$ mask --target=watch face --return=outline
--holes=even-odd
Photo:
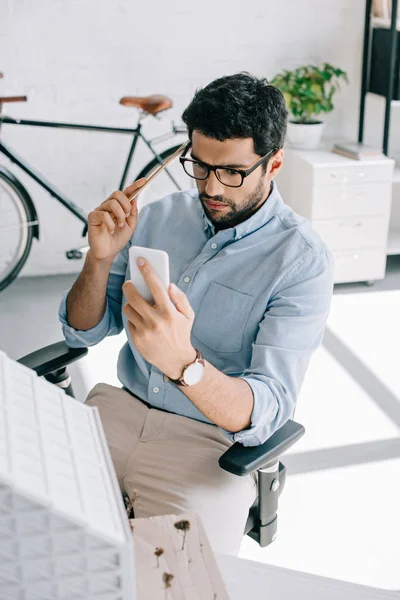
[[[183,378],[187,385],[194,385],[200,382],[203,376],[204,372],[204,366],[199,363],[195,363],[187,367],[185,370]]]

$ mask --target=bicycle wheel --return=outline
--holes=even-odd
[[[18,180],[13,181],[5,172],[0,171],[0,213],[1,217],[0,226],[0,291],[4,289],[15,279],[27,260],[31,247],[34,233],[33,228],[36,223],[36,216],[30,203],[26,198],[23,192],[23,188],[19,190]]]
[[[177,158],[163,171],[159,174],[149,186],[138,198],[138,211],[151,202],[162,199],[164,197],[175,192],[189,189],[195,186],[195,181],[187,176]],[[160,165],[155,157],[142,170],[139,174],[136,179],[143,177],[147,177]],[[181,145],[176,145],[158,154],[164,160],[174,153]]]

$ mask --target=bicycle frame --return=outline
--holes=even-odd
[[[152,143],[165,139],[166,136],[161,136],[152,140],[148,140],[141,132],[143,119],[148,115],[142,113],[139,117],[139,121],[136,128],[126,128],[66,123],[20,119],[16,119],[2,115],[0,106],[0,125],[7,124],[39,127],[104,132],[129,135],[133,136],[132,143],[127,158],[120,183],[118,189],[122,190],[125,186],[126,180],[138,139],[141,138],[150,150],[157,161],[162,165],[162,159],[153,147]],[[0,141],[0,152],[25,172],[58,201],[86,225],[82,235],[85,236],[87,232],[87,216],[85,212],[71,200],[64,195],[39,172],[27,163],[10,148]],[[179,190],[179,185],[169,171],[165,169],[166,173],[177,187]]]

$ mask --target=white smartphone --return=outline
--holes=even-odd
[[[136,246],[132,246],[129,250],[130,277],[133,284],[144,299],[149,302],[153,302],[153,297],[141,272],[137,264],[137,259],[142,256],[152,267],[160,279],[167,292],[170,283],[169,268],[169,256],[167,252],[151,248]]]

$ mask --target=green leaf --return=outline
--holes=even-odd
[[[273,77],[271,83],[281,90],[285,98],[288,109],[295,119],[299,121],[304,121],[311,120],[315,117],[323,112],[329,112],[334,109],[332,100],[336,91],[340,89],[340,81],[348,82],[348,78],[346,72],[339,68],[328,63],[324,63],[320,65],[309,64],[301,66],[291,71],[287,70],[282,71]]]

